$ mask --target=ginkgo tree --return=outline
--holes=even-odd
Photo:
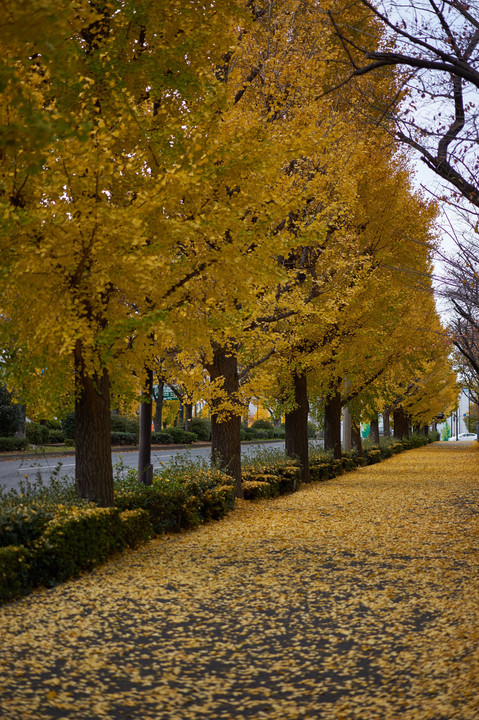
[[[198,320],[188,312],[190,283],[210,267],[209,291],[236,266],[253,223],[243,218],[251,205],[252,189],[231,200],[232,188],[241,168],[233,149],[236,140],[254,147],[262,128],[224,125],[225,92],[216,69],[236,36],[234,3],[216,3],[209,10],[186,2],[153,7],[148,3],[78,3],[74,5],[35,3],[40,23],[30,35],[20,33],[25,21],[23,5],[12,9],[2,30],[2,219],[0,240],[2,249],[1,335],[6,379],[38,413],[59,408],[73,395],[76,413],[76,473],[80,494],[106,504],[112,503],[113,491],[109,435],[110,394],[133,369],[139,377],[149,356],[153,329],[165,342],[180,328],[183,337],[198,332]],[[264,156],[251,153],[245,167],[243,152],[241,170],[255,178],[264,172]]]

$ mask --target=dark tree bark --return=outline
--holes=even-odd
[[[193,407],[192,403],[187,402],[189,403],[185,403],[185,410],[184,414],[185,418],[184,425],[185,423],[185,430],[189,432],[191,431],[191,424],[193,411]]]
[[[325,411],[324,446],[326,450],[332,450],[335,459],[339,459],[342,457],[341,438],[341,413],[342,407],[341,400],[341,396],[338,391],[326,398]]]
[[[154,429],[156,432],[160,432],[162,429],[162,422],[163,400],[163,394],[164,382],[158,378],[158,389],[156,397],[155,410],[153,419]]]
[[[359,457],[363,458],[362,440],[361,436],[360,427],[356,422],[352,421],[351,430],[351,440],[353,449],[354,449]]]
[[[93,501],[102,506],[113,506],[113,476],[111,452],[110,419],[110,380],[106,369],[99,373],[88,374],[85,367],[81,343],[77,341],[74,354],[75,372],[75,440],[76,488],[79,496]]]
[[[307,388],[307,375],[304,373],[299,373],[293,372],[294,398],[296,407],[285,414],[285,449],[287,457],[293,457],[299,460],[301,471],[301,482],[310,482],[309,457],[308,422],[309,406]]]
[[[153,370],[146,370],[147,379],[146,384],[141,397],[139,423],[139,444],[138,467],[138,482],[151,486],[153,479],[153,468],[151,462],[151,441],[152,407]]]
[[[26,438],[26,405],[19,403],[13,405],[16,408],[19,421],[18,428],[15,434],[15,438],[24,439]]]
[[[393,414],[394,436],[398,438],[409,437],[409,420],[401,404],[394,409]]]
[[[383,432],[385,437],[390,437],[391,433],[390,424],[390,409],[386,408],[383,413]]]
[[[377,416],[376,418],[371,419],[370,428],[370,435],[371,439],[374,444],[379,445],[379,424]]]
[[[217,464],[235,480],[236,497],[243,497],[241,469],[241,441],[240,430],[242,409],[238,399],[239,384],[237,358],[233,351],[215,344],[213,354],[213,362],[206,366],[212,382],[221,379],[229,404],[238,405],[238,414],[222,408],[223,402],[221,398],[214,399],[212,403],[211,426],[211,454],[213,464]]]

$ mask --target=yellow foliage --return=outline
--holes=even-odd
[[[329,481],[306,486],[296,494],[251,503],[239,500],[229,517],[180,536],[158,538],[63,586],[39,591],[0,610],[0,632],[4,642],[0,658],[2,710],[11,720],[38,719],[60,714],[76,720],[87,717],[114,718],[129,714],[150,720],[204,720],[224,716],[290,720],[305,717],[349,718],[404,718],[418,720],[441,717],[475,720],[477,713],[479,586],[475,561],[479,548],[479,527],[476,509],[478,445],[436,443]]]

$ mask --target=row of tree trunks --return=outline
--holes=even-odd
[[[307,387],[307,375],[303,372],[294,371],[292,379],[293,381],[295,408],[285,414],[285,452],[288,457],[295,458],[299,460],[301,471],[301,481],[306,483],[310,482],[308,424],[309,407]]]

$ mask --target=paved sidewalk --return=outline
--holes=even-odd
[[[305,487],[296,494],[254,503],[241,502],[228,518],[182,535],[161,537],[108,563],[93,573],[51,590],[42,590],[0,610],[0,717],[12,720],[68,719],[219,720],[476,720],[479,716],[479,445],[436,443],[335,479]]]

